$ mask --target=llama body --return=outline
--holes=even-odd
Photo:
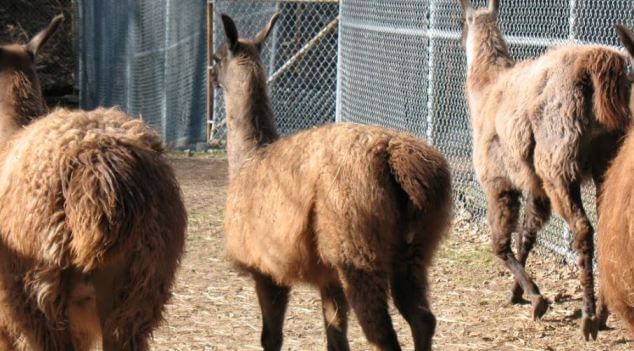
[[[38,49],[58,26],[63,17],[58,16],[26,45],[1,46],[0,65],[0,350],[88,350],[100,341],[103,350],[147,350],[149,336],[161,321],[164,307],[170,296],[175,273],[183,251],[186,215],[176,180],[166,160],[160,139],[139,120],[133,120],[117,109],[99,109],[89,112],[59,109],[46,116],[34,62]]]
[[[421,218],[426,215],[439,215],[438,222],[446,221],[449,181],[444,158],[433,149],[410,136],[380,128],[341,123],[308,130],[278,141],[256,152],[246,160],[229,184],[226,217],[227,252],[241,266],[262,271],[281,284],[288,285],[304,282],[320,285],[338,280],[336,267],[343,264],[373,271],[391,272],[395,256],[407,242],[428,243],[421,252],[421,258],[427,265],[443,232],[432,229],[435,217]],[[430,184],[416,184],[426,191],[424,199],[427,213],[420,211],[414,217],[407,214],[408,200],[390,167],[390,162],[413,162],[403,154],[403,159],[392,160],[390,153],[396,151],[411,150]]]
[[[266,351],[280,350],[282,346],[284,316],[291,287],[298,283],[307,283],[319,288],[329,350],[349,350],[346,333],[349,304],[355,312],[367,338],[375,350],[401,350],[386,307],[389,290],[397,307],[411,326],[416,350],[430,350],[436,322],[427,298],[427,271],[434,251],[446,231],[451,211],[451,189],[448,165],[442,155],[423,142],[409,135],[381,128],[347,124],[332,125],[311,129],[280,140],[275,129],[259,50],[275,22],[276,16],[253,40],[239,39],[237,29],[229,16],[222,15],[227,42],[216,57],[215,80],[224,89],[228,131],[229,184],[225,217],[226,251],[239,268],[250,273],[254,278],[263,318],[261,342]]]
[[[631,257],[634,250],[634,177],[634,131],[632,128],[628,135],[606,175],[599,209],[601,214],[599,222],[598,251],[598,264],[600,272],[600,287],[601,295],[611,310],[615,312],[624,319],[632,333],[634,332],[634,268]],[[631,56],[634,57],[634,33],[622,26],[617,26],[617,31]],[[630,108],[634,107],[631,102]]]
[[[605,321],[596,319],[592,268],[593,248],[593,228],[583,208],[580,189],[583,180],[592,179],[600,190],[607,166],[612,159],[630,122],[628,103],[630,90],[625,71],[627,63],[626,57],[614,50],[599,46],[565,47],[551,50],[537,59],[516,63],[511,59],[496,21],[498,1],[491,0],[487,9],[474,10],[468,0],[462,0],[466,20],[465,35],[468,63],[466,89],[474,135],[474,164],[477,176],[488,196],[488,219],[491,230],[494,251],[514,275],[516,282],[511,295],[511,303],[521,303],[524,291],[532,302],[534,318],[539,318],[546,312],[548,304],[524,269],[529,253],[534,245],[537,233],[549,219],[552,209],[565,220],[574,236],[572,247],[579,254],[580,279],[583,289],[582,332],[586,338],[596,338],[598,326]],[[516,257],[510,246],[512,233],[517,227],[521,194],[526,197],[526,206],[520,226]]]

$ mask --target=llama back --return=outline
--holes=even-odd
[[[71,111],[61,109],[36,122],[16,135],[3,152],[4,163],[1,170],[0,199],[16,206],[1,208],[0,216],[3,220],[3,233],[8,246],[31,257],[40,257],[60,267],[74,266],[85,272],[103,266],[110,256],[130,248],[125,246],[139,241],[132,236],[151,229],[142,229],[154,220],[157,233],[169,232],[165,228],[173,229],[174,237],[157,239],[166,242],[174,240],[170,245],[181,247],[185,216],[179,189],[171,169],[163,157],[160,139],[140,122],[115,109],[99,109],[91,112]],[[152,206],[161,202],[164,210],[167,205],[173,214],[172,221],[161,220],[161,214],[155,213]],[[25,212],[34,214],[23,219]],[[148,236],[144,241],[157,240]]]
[[[590,104],[597,121],[609,130],[625,130],[630,122],[629,106],[630,86],[627,76],[627,57],[612,48],[597,45],[575,46],[566,45],[554,48],[537,58],[519,62],[512,68],[505,72],[497,82],[496,88],[501,94],[493,94],[486,113],[490,113],[492,108],[506,111],[505,106],[525,105],[523,113],[533,115],[541,113],[544,104],[549,102],[543,98],[565,94],[570,96],[582,89],[593,97],[585,103]],[[504,99],[499,98],[504,95]]]

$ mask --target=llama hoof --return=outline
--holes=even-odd
[[[582,318],[582,322],[581,326],[582,332],[586,341],[589,341],[590,337],[594,340],[598,339],[597,338],[600,323],[596,316],[592,316],[592,317],[584,315]]]
[[[549,305],[549,303],[542,295],[532,298],[532,303],[533,319],[536,320],[541,319],[541,317],[545,314],[548,309]]]
[[[527,300],[522,297],[522,295],[511,294],[510,303],[512,305],[525,305],[530,303],[531,302]]]

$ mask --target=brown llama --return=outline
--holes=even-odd
[[[511,297],[511,303],[523,303],[523,292],[531,300],[533,318],[541,318],[548,308],[548,303],[525,270],[526,261],[535,242],[537,233],[549,219],[552,207],[566,222],[574,238],[572,247],[578,255],[583,298],[581,330],[586,340],[596,337],[601,322],[596,318],[593,279],[593,229],[583,207],[580,188],[584,179],[591,178],[599,190],[607,166],[613,157],[630,121],[628,105],[630,87],[626,75],[627,57],[614,50],[600,46],[568,46],[552,49],[538,58],[517,63],[510,57],[506,43],[497,25],[498,0],[490,0],[487,8],[474,9],[469,0],[461,0],[465,18],[463,38],[468,64],[466,91],[474,137],[473,157],[476,174],[488,197],[488,221],[491,231],[494,252],[514,275],[515,281]],[[519,233],[516,258],[511,247],[511,236],[516,227]],[[521,224],[517,226],[522,194],[527,201]]]
[[[103,350],[148,350],[148,337],[161,321],[165,303],[170,298],[175,273],[183,250],[186,216],[179,189],[172,170],[163,156],[163,146],[158,136],[146,128],[141,120],[134,120],[116,109],[99,109],[89,112],[59,109],[38,119],[45,111],[34,62],[38,50],[59,24],[61,17],[57,17],[26,45],[0,46],[0,237],[0,350],[88,350],[101,339]]]
[[[630,130],[624,143],[606,174],[601,197],[598,245],[598,260],[601,295],[609,307],[625,320],[631,332],[634,333],[634,266],[632,262],[632,254],[634,250],[634,177],[634,130]],[[617,31],[624,45],[634,58],[634,33],[625,27],[617,25]],[[630,108],[634,107],[634,100],[630,100]]]
[[[441,154],[425,143],[409,135],[382,128],[341,123],[315,128],[280,139],[275,127],[259,50],[277,19],[277,14],[253,40],[239,39],[237,27],[229,16],[222,15],[226,40],[215,59],[215,81],[224,90],[228,130],[229,185],[225,216],[226,252],[239,269],[253,276],[264,322],[260,341],[265,351],[281,350],[283,322],[290,289],[295,284],[306,283],[318,288],[321,295],[328,350],[349,350],[346,333],[349,304],[356,314],[366,337],[375,350],[401,350],[387,307],[389,289],[396,306],[411,327],[416,350],[430,350],[436,322],[428,300],[427,272],[434,252],[447,229],[451,213],[451,188],[448,164]]]

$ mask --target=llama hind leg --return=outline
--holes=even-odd
[[[263,325],[261,337],[261,342],[262,346],[265,351],[276,351],[281,350],[283,341],[283,327],[284,317],[288,303],[290,288],[278,285],[269,277],[260,273],[253,273],[258,300],[261,308]]]
[[[327,351],[349,351],[349,346],[347,338],[348,310],[349,310],[347,301],[341,285],[337,282],[321,288],[320,290],[322,302],[322,307],[327,339]]]
[[[593,233],[593,228],[584,210],[581,195],[580,183],[565,184],[560,181],[553,184],[547,185],[546,188],[556,210],[564,219],[573,234],[573,240],[572,247],[578,255],[578,264],[580,271],[580,280],[583,290],[582,324],[581,325],[582,332],[586,340],[591,336],[595,341],[598,333],[599,322],[595,314],[596,303],[594,292],[593,259],[594,250]]]
[[[388,310],[387,299],[387,277],[377,273],[362,270],[347,266],[340,268],[339,273],[342,280],[347,299],[355,313],[365,335],[370,344],[372,345],[373,351],[401,351],[397,338]]]
[[[551,212],[550,201],[545,195],[540,196],[529,196],[523,215],[522,222],[517,242],[517,249],[518,261],[524,268],[529,255],[534,246],[536,240],[537,234],[543,227],[550,217]],[[527,302],[522,298],[523,290],[519,282],[516,280],[512,289],[511,303],[514,304]]]
[[[527,293],[532,305],[533,319],[540,319],[548,309],[548,304],[547,300],[543,298],[537,286],[526,272],[524,266],[517,260],[512,251],[511,246],[511,239],[512,233],[516,226],[519,210],[519,193],[510,189],[502,189],[489,194],[488,205],[488,220],[492,235],[493,246],[495,253],[504,263],[506,267],[510,270],[521,287]]]
[[[396,265],[391,281],[391,290],[395,305],[399,311],[407,321],[411,328],[415,345],[415,350],[420,351],[431,351],[432,341],[436,326],[436,319],[431,311],[427,297],[427,273],[425,267],[414,262],[402,263],[398,262]],[[412,258],[411,250],[407,250],[403,255],[407,258]]]

